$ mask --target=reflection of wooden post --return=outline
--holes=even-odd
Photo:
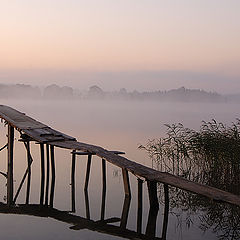
[[[85,181],[85,185],[84,190],[87,190],[88,188],[89,180],[90,172],[91,164],[92,154],[89,154],[88,157],[87,167]]]
[[[14,128],[8,124],[8,164],[7,181],[7,202],[8,206],[12,205],[13,203],[13,155],[14,137]]]
[[[165,199],[164,214],[163,224],[162,237],[163,240],[166,240],[167,232],[168,223],[169,207],[169,188],[167,184],[164,184],[164,193]]]
[[[122,172],[124,187],[125,195],[127,195],[130,199],[131,197],[131,192],[129,180],[129,177],[127,169],[123,168],[122,167]]]
[[[150,207],[149,212],[147,224],[146,229],[146,235],[152,238],[148,238],[150,239],[154,238],[156,234],[156,227],[157,217],[159,209],[157,208]]]
[[[71,178],[71,185],[72,201],[72,212],[75,212],[76,211],[75,204],[75,169],[76,157],[76,153],[75,155],[76,150],[73,150],[72,155],[72,163]]]
[[[49,189],[49,175],[50,163],[49,150],[49,146],[50,145],[46,144],[46,167],[47,167],[46,172],[46,182],[45,197],[45,205],[48,205],[48,201]]]
[[[104,220],[105,216],[105,210],[106,194],[106,162],[103,158],[102,160],[102,197],[101,212],[101,220]]]
[[[86,216],[87,219],[90,219],[90,208],[88,194],[88,190],[86,189],[84,190],[85,198],[85,202]]]
[[[31,177],[31,162],[30,149],[30,145],[29,141],[26,141],[25,146],[26,146],[27,154],[28,171],[27,185],[26,198],[26,202],[24,203],[29,204],[30,191]]]
[[[50,147],[51,163],[51,184],[50,199],[50,207],[53,207],[54,196],[55,184],[55,166],[54,151],[54,147],[52,144]]]
[[[40,205],[43,205],[44,197],[44,193],[45,177],[45,166],[44,151],[44,144],[42,143],[40,143],[40,147],[41,163],[41,181],[40,196]]]
[[[143,196],[143,180],[139,178],[137,179],[138,181],[138,202],[137,219],[137,232],[140,233],[142,232],[142,212]]]

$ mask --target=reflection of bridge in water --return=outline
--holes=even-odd
[[[192,182],[179,177],[152,169],[129,160],[119,155],[124,154],[123,152],[113,151],[109,151],[100,147],[79,142],[74,138],[53,129],[48,126],[33,119],[20,112],[6,106],[0,105],[0,118],[4,119],[8,127],[8,141],[6,145],[0,149],[8,148],[8,166],[7,173],[0,172],[7,180],[7,204],[0,204],[0,212],[22,214],[44,217],[50,217],[73,225],[71,229],[78,230],[86,228],[92,230],[131,239],[160,239],[155,237],[156,229],[156,223],[159,206],[157,194],[157,183],[164,183],[164,190],[165,204],[162,231],[162,239],[166,239],[169,207],[169,202],[168,185],[172,186],[208,197],[216,201],[223,201],[240,206],[240,197],[215,188]],[[58,210],[53,208],[55,187],[55,158],[54,153],[55,147],[58,147],[72,150],[71,185],[71,212],[75,212],[75,168],[77,155],[87,156],[87,165],[84,190],[85,194],[86,218],[74,215],[71,213]],[[121,168],[122,172],[125,197],[121,218],[115,218],[105,219],[106,183],[106,161],[107,161]],[[94,221],[90,219],[90,208],[88,198],[88,186],[90,174],[92,155],[98,155],[102,161],[102,194],[101,217],[100,221]],[[40,144],[41,174],[40,199],[39,205],[33,205],[29,204],[30,189],[31,181],[31,167],[33,160],[31,153],[30,144],[31,140]],[[20,140],[26,149],[28,166],[24,174],[14,195],[13,166],[14,165],[14,129],[20,132]],[[131,199],[131,192],[129,180],[129,171],[137,177],[138,186],[137,227],[136,231],[126,229]],[[147,183],[150,207],[145,235],[142,232],[143,194],[143,184],[145,180]],[[26,198],[25,205],[17,205],[15,204],[25,181],[27,185],[26,190]],[[119,226],[111,225],[115,222],[120,222]]]

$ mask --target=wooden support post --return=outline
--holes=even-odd
[[[162,234],[162,239],[165,240],[166,240],[167,234],[168,221],[169,211],[169,188],[167,184],[164,184],[164,195],[165,199],[164,212],[163,227]]]
[[[14,186],[13,181],[13,156],[14,138],[14,128],[10,125],[8,123],[8,163],[7,180],[7,205],[10,206],[13,204],[13,190]]]
[[[54,196],[55,186],[55,164],[54,151],[54,147],[52,144],[50,147],[51,163],[51,183],[50,198],[50,207],[53,207]]]
[[[131,192],[129,178],[128,171],[124,168],[122,168],[122,172],[123,180],[125,195],[129,197],[130,199],[131,197]]]
[[[106,162],[103,158],[102,160],[102,196],[101,211],[101,220],[104,220],[105,216],[105,212],[106,196]]]
[[[147,181],[147,182],[149,197],[150,208],[152,208],[158,210],[159,208],[158,198],[157,193],[157,182],[155,181]]]
[[[31,163],[30,148],[30,143],[31,142],[27,141],[23,144],[25,144],[27,152],[27,156],[28,172],[27,184],[26,195],[26,199],[25,203],[28,204],[29,204],[30,193],[31,177],[31,165],[32,161]]]
[[[139,178],[137,179],[138,181],[138,202],[137,219],[137,231],[140,235],[142,232],[142,219],[143,203],[143,180]]]
[[[50,145],[46,144],[46,182],[45,197],[45,205],[48,205],[49,188],[49,179],[50,163],[50,157],[49,150],[49,146]]]
[[[130,207],[131,197],[130,197],[127,195],[125,195],[124,203],[121,217],[120,227],[126,229],[128,219],[129,211]]]
[[[40,147],[41,163],[41,180],[40,195],[40,205],[43,205],[44,199],[44,193],[45,177],[45,165],[44,150],[44,144],[42,143],[40,143]]]
[[[72,162],[71,177],[71,188],[72,204],[72,212],[75,212],[76,211],[75,204],[75,173],[76,157],[76,153],[75,155],[76,150],[75,149],[72,153]]]
[[[85,181],[85,185],[84,189],[85,191],[88,190],[89,179],[90,173],[91,163],[92,155],[90,155],[92,154],[88,155],[88,159],[86,173]]]
[[[21,190],[27,176],[28,176],[29,168],[30,170],[29,165],[28,163],[28,166],[26,170],[20,183],[15,195],[13,202],[15,204],[16,201]],[[29,150],[30,167],[33,161],[33,159],[30,152]],[[28,151],[28,147],[25,141],[24,144],[24,145],[27,151]]]

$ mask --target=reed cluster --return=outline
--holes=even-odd
[[[226,190],[235,193],[239,194],[240,190],[239,186],[240,180],[240,120],[238,119],[231,126],[227,126],[214,120],[207,122],[203,122],[198,131],[184,127],[181,123],[169,125],[167,125],[166,137],[157,139],[149,140],[146,145],[140,145],[139,148],[147,151],[156,168],[161,171],[169,172],[176,175],[184,177],[191,180]]]

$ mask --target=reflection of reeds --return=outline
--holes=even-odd
[[[162,171],[170,172],[176,175],[185,177],[191,180],[199,182],[213,186],[238,194],[240,193],[239,182],[240,184],[240,120],[237,118],[237,122],[228,127],[213,120],[210,122],[203,122],[199,131],[192,130],[184,127],[181,123],[177,124],[167,125],[167,136],[163,138],[151,140],[144,146],[142,144],[139,148],[146,150],[158,169]]]

